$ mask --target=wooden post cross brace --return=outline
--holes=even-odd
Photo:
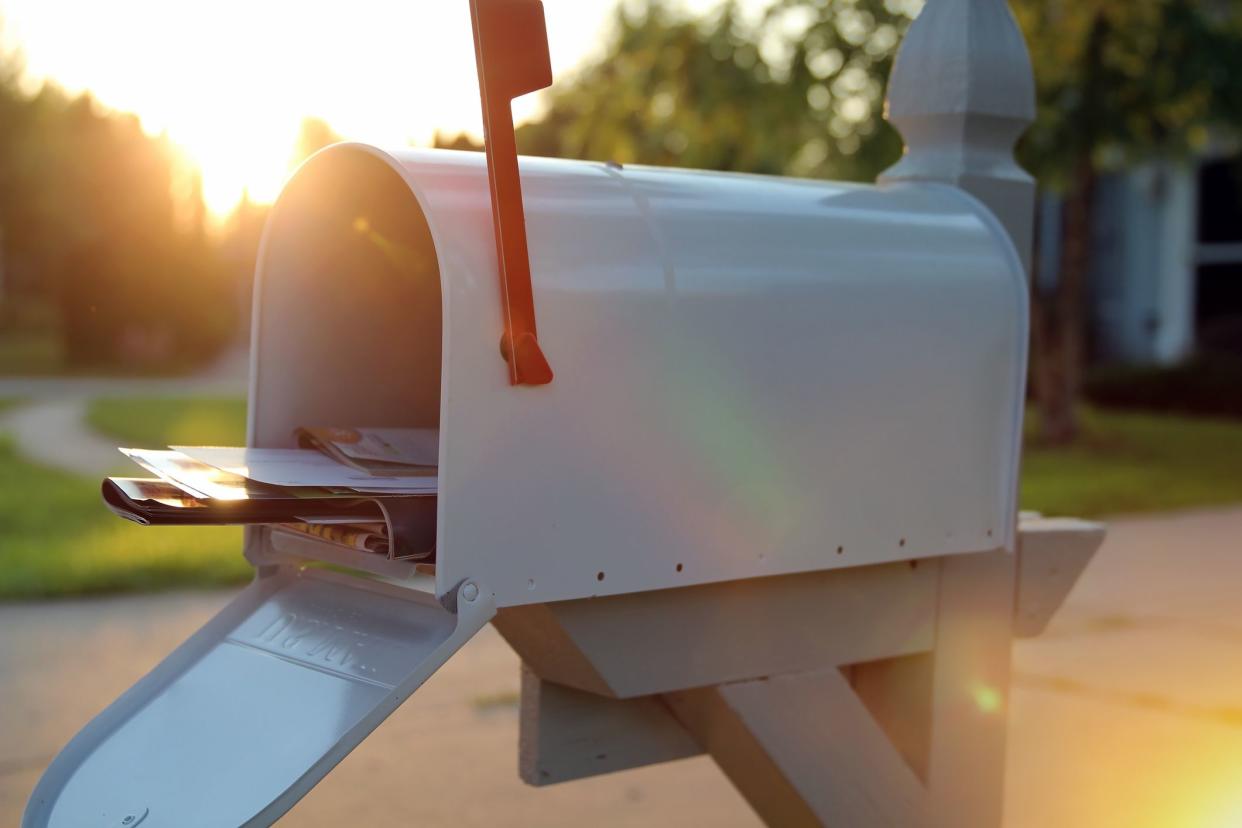
[[[1028,517],[1021,524],[1019,554],[982,553],[505,609],[492,622],[523,659],[519,772],[528,784],[544,785],[708,753],[768,825],[995,827],[1000,824],[1011,638],[1040,633],[1104,537],[1100,524]]]

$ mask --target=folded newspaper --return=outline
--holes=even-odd
[[[211,525],[260,524],[296,521],[311,523],[336,522],[345,519],[364,521],[384,521],[382,510],[374,500],[352,495],[347,496],[325,493],[321,496],[301,495],[282,497],[265,494],[238,498],[218,498],[193,494],[166,479],[126,478],[106,478],[101,486],[104,502],[115,514],[142,525]]]
[[[405,558],[427,558],[433,552],[438,432],[433,429],[307,429],[298,429],[299,439],[306,446],[315,434],[315,448],[287,449],[176,446],[160,450],[121,448],[121,452],[156,477],[152,478],[115,477],[102,482],[103,500],[114,513],[143,525],[279,524],[283,528],[358,550]]]

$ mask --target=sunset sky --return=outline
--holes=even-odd
[[[70,91],[91,90],[107,107],[137,113],[150,133],[166,132],[203,170],[206,200],[216,214],[227,212],[246,189],[256,200],[271,201],[284,180],[299,123],[308,114],[322,118],[344,137],[389,146],[429,142],[434,130],[481,132],[477,87],[467,0],[356,0],[330,3],[323,0],[0,0],[4,40],[24,55],[29,85],[49,77]],[[616,0],[545,0],[554,75],[558,78],[600,46]],[[537,111],[537,96],[529,96],[514,107],[519,118]],[[683,6],[700,12],[715,6],[718,0],[684,0]]]

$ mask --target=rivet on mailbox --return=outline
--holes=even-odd
[[[957,709],[968,679],[1003,703],[1011,630],[1039,630],[1100,540],[1097,525],[1023,523],[1064,561],[1054,588],[1019,562],[1016,499],[1028,335],[1026,276],[1010,233],[984,202],[922,170],[875,186],[516,157],[510,100],[551,82],[542,6],[537,0],[471,0],[487,148],[486,154],[334,145],[306,161],[274,204],[257,263],[248,449],[295,449],[295,431],[309,423],[434,432],[437,475],[433,497],[357,496],[383,528],[387,554],[254,518],[244,544],[256,578],[231,604],[86,726],[53,761],[30,800],[24,826],[115,825],[142,813],[144,823],[187,827],[273,823],[489,621],[523,657],[523,778],[541,785],[710,751],[768,822],[807,817],[844,824],[913,824],[931,812],[938,763],[952,762],[931,725],[991,729]],[[947,60],[930,30],[914,25],[912,60]],[[962,116],[929,96],[912,124]],[[991,159],[1006,159],[1025,116],[1019,111]],[[973,13],[968,3],[927,7],[945,15]],[[996,741],[969,735],[958,743],[989,751]],[[926,160],[910,131],[907,166]]]

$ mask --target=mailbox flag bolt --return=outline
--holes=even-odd
[[[470,602],[476,600],[479,594],[479,590],[476,584],[472,582],[468,582],[462,586],[461,593],[460,593],[463,600]]]

